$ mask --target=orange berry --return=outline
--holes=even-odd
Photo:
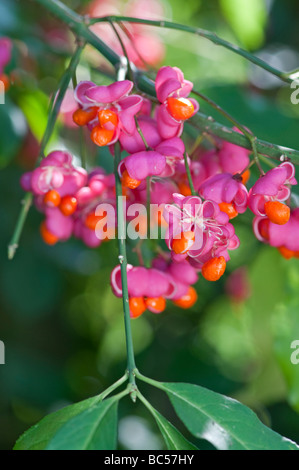
[[[284,225],[289,221],[290,217],[290,208],[286,205],[278,201],[269,201],[265,203],[265,212],[271,222],[278,225]]]
[[[143,297],[133,297],[129,299],[129,303],[130,313],[131,318],[137,318],[142,315],[145,311],[146,309],[146,305]]]
[[[73,196],[64,196],[61,200],[59,207],[60,211],[66,216],[70,216],[70,215],[74,214],[77,208],[77,199]]]
[[[248,181],[249,181],[250,177],[251,174],[249,169],[248,169],[241,175],[242,181],[242,182],[245,186]]]
[[[224,273],[226,269],[226,263],[225,259],[222,255],[221,257],[211,259],[204,264],[202,268],[202,274],[205,279],[213,282],[217,281],[221,278]]]
[[[190,286],[187,293],[179,299],[173,301],[174,304],[179,307],[184,309],[188,309],[192,307],[196,302],[198,298],[198,296],[196,290],[191,286]]]
[[[96,145],[101,146],[105,146],[109,144],[112,140],[114,135],[114,130],[108,130],[104,128],[99,125],[98,125],[93,128],[93,129],[91,133],[91,139]]]
[[[98,112],[98,116],[100,125],[103,128],[110,130],[114,130],[118,123],[118,115],[113,111],[109,109],[103,109]]]
[[[92,213],[88,214],[85,220],[84,225],[91,230],[95,230],[97,226],[97,225],[107,214],[107,212],[104,212],[103,215],[99,216],[95,215],[95,213]]]
[[[148,310],[152,312],[157,314],[161,313],[165,310],[166,306],[166,302],[165,298],[161,297],[151,298],[149,297],[145,299],[145,304]]]
[[[7,92],[10,88],[10,81],[9,77],[5,74],[1,75],[0,76],[0,82],[2,82],[4,86],[4,91]],[[1,93],[1,88],[0,91]]]
[[[194,232],[190,231],[186,231],[188,232],[182,232],[180,238],[174,238],[172,241],[171,247],[173,251],[177,254],[181,254],[185,253],[193,246],[195,238]]]
[[[175,120],[180,121],[189,119],[192,116],[194,112],[194,106],[190,100],[185,98],[173,98],[171,97],[167,99],[168,110],[171,115]]]
[[[223,203],[219,203],[219,207],[222,212],[226,213],[229,217],[229,219],[233,219],[238,216],[238,213],[233,203],[229,203],[221,202]]]
[[[123,187],[126,187],[130,189],[134,189],[138,187],[141,183],[142,182],[136,179],[132,178],[131,178],[127,170],[125,170],[122,175],[122,183]]]
[[[40,232],[43,240],[46,244],[51,245],[55,245],[59,240],[59,238],[50,232],[46,227],[46,226],[45,222],[43,222],[40,227]]]
[[[61,197],[59,193],[55,190],[49,190],[45,195],[43,199],[43,202],[49,207],[58,207],[61,201]]]
[[[96,118],[98,110],[98,107],[92,107],[85,110],[80,108],[81,109],[76,110],[73,115],[73,121],[79,126],[84,126],[88,124],[91,121]]]
[[[278,248],[279,251],[284,258],[288,260],[291,259],[296,256],[296,252],[290,250],[284,246]]]
[[[166,227],[167,225],[167,224],[163,215],[163,212],[159,210],[154,214],[154,219],[153,226],[158,225],[160,227]]]
[[[191,196],[192,194],[192,192],[189,185],[183,182],[184,183],[179,183],[178,185],[180,193],[185,196]]]

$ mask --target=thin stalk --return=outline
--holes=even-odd
[[[60,81],[57,94],[53,95],[51,104],[50,115],[48,120],[47,125],[40,147],[39,160],[43,158],[44,152],[47,145],[53,132],[60,110],[62,102],[64,98],[70,82],[73,78],[81,56],[83,50],[86,44],[82,44],[78,45],[72,57],[69,65],[65,71]]]
[[[259,155],[259,159],[263,161],[266,165],[272,168],[276,168],[277,166],[277,164],[273,162],[266,157],[262,155]]]
[[[50,113],[46,128],[40,146],[38,162],[40,162],[44,155],[45,149],[51,137],[59,114],[61,105],[70,82],[75,73],[84,45],[79,45],[76,50],[73,56],[68,67],[61,78],[58,91],[52,98],[50,105]],[[29,193],[25,196],[21,211],[19,214],[14,232],[8,246],[8,256],[9,260],[12,260],[19,245],[19,242],[25,222],[33,200],[33,195]]]
[[[115,169],[114,169],[116,189],[117,209],[118,244],[119,256],[119,261],[121,269],[122,293],[124,316],[126,341],[127,355],[127,369],[129,378],[129,382],[132,386],[131,398],[135,403],[136,399],[136,386],[134,370],[136,369],[132,335],[129,302],[127,274],[126,234],[126,228],[125,223],[121,181],[118,172],[118,166],[121,161],[121,153],[119,144],[117,142],[115,145]]]
[[[141,55],[139,51],[134,42],[134,39],[132,35],[126,26],[121,22],[117,23],[119,24],[122,30],[125,34],[129,40],[131,44],[131,46],[135,53],[138,57],[141,62],[142,62],[145,69],[148,70],[156,71],[151,65],[147,63]]]
[[[128,374],[127,371],[123,377],[122,377],[117,381],[105,390],[98,396],[99,400],[103,400],[115,390],[128,380]]]
[[[130,384],[122,391],[115,395],[110,398],[111,400],[118,401],[122,399],[124,397],[130,394],[132,388]],[[99,394],[97,398],[96,403],[101,402],[103,399],[101,395],[103,394]]]
[[[9,243],[8,248],[8,259],[11,260],[15,257],[15,253],[19,245],[19,242],[27,216],[33,201],[33,194],[31,193],[27,193],[24,198],[22,202],[22,208],[19,215],[13,235]]]
[[[203,141],[204,139],[204,135],[199,135],[194,142],[194,143],[192,147],[189,152],[190,157],[192,157],[198,149]]]
[[[250,140],[253,152],[254,160],[258,168],[261,175],[263,176],[265,173],[260,163],[259,156],[257,149],[257,140],[256,136],[250,135],[251,134],[247,135],[248,139]]]
[[[86,149],[85,144],[85,139],[84,130],[81,126],[79,130],[80,149],[81,164],[84,169],[88,168],[87,167]]]
[[[133,249],[132,247],[132,252],[136,253],[137,257],[138,257],[138,261],[140,266],[144,266],[145,265],[142,252],[142,245],[144,240],[142,239],[140,239],[137,243],[135,247]]]
[[[248,134],[253,135],[253,134],[250,130],[245,127],[240,123],[231,115],[219,105],[211,99],[205,95],[195,90],[192,90],[192,93],[206,102],[212,107],[229,121],[242,132],[247,136]]]
[[[119,42],[123,52],[125,58],[126,58],[128,70],[128,73],[130,80],[134,82],[135,81],[134,76],[126,49],[124,44],[119,33],[116,28],[113,22],[111,21],[109,21],[110,24]]]
[[[139,124],[138,121],[137,117],[135,115],[134,119],[135,117],[135,122],[136,128],[145,146],[146,151],[147,150],[150,150],[150,148],[141,129]]]
[[[184,155],[185,167],[189,184],[191,191],[192,195],[194,196],[198,195],[194,187],[194,186],[190,169],[188,159],[187,153],[185,151]]]
[[[221,46],[242,57],[261,68],[276,76],[286,83],[292,83],[294,79],[292,76],[293,72],[285,73],[271,66],[262,60],[236,45],[229,42],[221,38],[214,33],[203,29],[163,20],[152,20],[121,16],[112,15],[104,17],[96,18],[90,18],[88,23],[91,25],[102,22],[124,22],[141,24],[177,30],[197,35],[206,39],[212,42],[216,45]]]
[[[245,135],[243,135],[224,125],[218,122],[210,116],[208,116],[201,112],[199,112],[188,121],[195,129],[205,132],[226,141],[249,150],[252,150],[252,144]],[[270,143],[256,138],[256,147],[259,154],[267,156],[272,159],[281,161],[282,156],[287,160],[291,160],[295,165],[299,165],[299,151],[275,144]]]
[[[144,382],[149,384],[159,389],[164,390],[165,390],[164,384],[160,382],[153,379],[147,377],[143,375],[136,369],[135,371],[135,375],[136,377]]]
[[[192,90],[192,93],[206,102],[229,121],[245,135],[248,139],[251,144],[252,149],[254,157],[254,160],[259,170],[263,176],[264,172],[260,164],[258,151],[257,150],[257,139],[250,129],[247,128],[240,123],[219,105],[211,99],[205,95],[195,90]]]
[[[83,127],[79,127],[79,139],[80,151],[81,165],[85,170],[87,167],[86,156],[85,151],[84,132],[84,131]],[[77,87],[78,83],[76,74],[76,70],[75,72],[72,79],[74,91]]]
[[[158,416],[157,412],[146,398],[142,395],[140,391],[138,389],[137,393],[137,397],[145,406],[149,411],[153,417],[157,420],[157,416]]]
[[[99,18],[90,18],[76,13],[58,0],[34,0],[38,3],[46,8],[58,18],[68,24],[71,30],[78,36],[82,38],[101,52],[111,64],[115,66],[119,63],[119,56],[89,29],[91,25],[102,22],[116,22],[114,23],[125,22],[143,24],[182,31],[194,34],[202,37],[239,55],[261,68],[276,76],[287,83],[292,83],[294,79],[294,72],[289,72],[285,73],[271,66],[262,60],[236,45],[232,44],[216,35],[215,33],[202,29],[163,20],[159,21],[112,15]]]
[[[160,21],[154,21],[127,17],[113,16],[98,18],[90,18],[84,17],[75,13],[58,0],[35,0],[62,21],[67,24],[74,33],[96,49],[115,67],[120,66],[121,57],[117,54],[89,29],[89,26],[98,22],[107,22],[111,21],[118,22],[125,21],[155,26],[166,27],[179,30],[193,32],[209,39],[216,44],[222,45],[239,54],[242,50],[236,46],[220,39],[214,33],[193,28],[186,26],[168,22]],[[247,138],[217,122],[209,116],[205,115],[204,113],[198,112],[190,121],[195,128],[218,137],[231,143],[248,149],[252,149],[252,145]],[[256,140],[256,144],[258,153],[278,160],[283,155],[294,163],[299,165],[299,151],[284,147],[260,140]],[[293,81],[292,73],[284,73],[273,68],[263,61],[253,56],[244,50],[241,55],[255,64],[289,83]],[[141,71],[137,71],[135,75],[136,82],[139,90],[149,96],[156,98],[154,82]]]
[[[153,408],[152,407],[151,405],[141,393],[138,389],[137,394],[137,398],[139,398],[142,403],[146,406],[148,410],[152,413]],[[155,416],[154,413],[153,415]]]

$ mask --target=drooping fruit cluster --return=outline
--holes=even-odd
[[[293,235],[299,231],[299,209],[291,210],[288,204],[291,186],[297,184],[293,163],[285,162],[260,177],[248,191],[246,186],[250,177],[250,151],[224,141],[217,141],[217,146],[209,148],[198,146],[188,156],[182,137],[185,123],[199,110],[198,102],[189,97],[193,84],[185,79],[180,69],[164,66],[159,71],[154,84],[158,101],[152,102],[138,93],[132,94],[133,83],[126,79],[107,86],[98,86],[91,82],[80,82],[73,94],[78,105],[72,117],[77,126],[84,126],[89,130],[91,139],[98,147],[109,146],[113,159],[114,145],[117,141],[125,155],[118,167],[118,174],[122,184],[128,220],[132,220],[136,202],[146,209],[149,202],[162,208],[163,216],[158,217],[157,224],[164,228],[164,237],[168,250],[152,261],[150,268],[128,266],[129,304],[132,318],[137,318],[147,310],[157,314],[164,311],[168,299],[181,308],[191,308],[198,298],[194,286],[200,273],[207,281],[216,282],[224,275],[231,251],[239,248],[240,242],[233,225],[235,218],[249,210],[255,215],[253,225],[257,239],[278,248],[285,258],[299,257],[299,238]],[[115,176],[106,174],[100,167],[88,174],[84,169],[76,167],[68,153],[57,150],[45,158],[37,169],[21,177],[24,190],[33,192],[37,207],[46,215],[40,231],[47,244],[66,240],[72,235],[83,240],[89,247],[98,247],[103,240],[114,238],[117,230],[115,210],[116,204]],[[112,271],[111,284],[116,296],[122,296],[120,269],[119,265]],[[139,236],[145,239],[147,216],[138,219]]]
[[[128,266],[127,271],[130,313],[132,318],[136,318],[140,316],[147,310],[155,314],[160,314],[166,309],[166,300],[170,300],[176,305],[184,309],[192,307],[195,303],[197,299],[197,293],[192,285],[196,283],[198,279],[198,275],[195,269],[187,262],[177,263],[169,258],[168,262],[163,258],[160,257],[153,260],[151,268]],[[122,291],[120,269],[119,265],[112,271],[111,278],[111,286],[116,296],[122,297]]]
[[[54,151],[41,161],[40,166],[31,172],[25,173],[21,179],[21,184],[24,190],[34,193],[36,206],[46,216],[41,226],[41,234],[44,241],[50,245],[54,245],[59,241],[67,241],[72,235],[83,240],[88,247],[97,247],[108,235],[104,230],[111,215],[96,211],[99,204],[115,205],[115,186],[114,175],[107,175],[103,169],[99,168],[94,169],[89,175],[83,168],[75,167],[72,162],[72,157],[69,153],[62,151]],[[115,217],[112,213],[113,220],[110,225],[115,226]],[[105,224],[101,225],[101,220],[105,217]]]

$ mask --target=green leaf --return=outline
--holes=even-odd
[[[94,397],[66,407],[45,417],[38,423],[25,432],[17,441],[14,447],[14,450],[44,450],[57,432],[65,423],[95,404],[98,400],[98,397]]]
[[[141,400],[149,410],[155,419],[163,437],[166,445],[167,449],[172,450],[200,450],[187,440],[172,424],[151,405],[141,394],[137,394]]]
[[[70,420],[63,426],[57,432],[46,448],[46,450],[115,450],[117,445],[117,417],[118,399],[113,397],[98,403],[79,414]]]
[[[211,443],[219,450],[299,450],[298,446],[290,440],[283,437],[273,431],[261,423],[253,411],[235,400],[217,393],[208,390],[199,386],[188,384],[164,383],[160,386],[168,395],[178,415],[183,422],[192,434],[198,438],[205,439]]]
[[[39,141],[41,140],[46,128],[48,117],[48,107],[49,109],[48,97],[42,92],[38,90],[34,90],[32,93],[28,92],[19,98],[19,104],[25,116],[31,130],[36,139]]]

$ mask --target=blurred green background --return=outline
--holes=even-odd
[[[7,245],[13,232],[23,193],[19,185],[19,177],[34,164],[38,150],[37,142],[45,129],[49,97],[56,88],[73,44],[73,38],[66,33],[66,28],[31,2],[0,0],[0,36],[9,36],[14,42],[13,60],[7,69],[15,79],[4,106],[0,106],[0,224],[0,339],[5,343],[6,365],[0,365],[0,449],[11,449],[18,436],[49,412],[100,392],[123,374],[126,362],[123,321],[121,301],[112,295],[109,284],[110,269],[117,263],[117,248],[114,242],[106,243],[94,251],[75,240],[52,247],[45,246],[39,236],[40,215],[34,208],[30,212],[15,260],[7,261]],[[191,311],[182,311],[169,304],[167,311],[159,316],[147,314],[132,323],[137,365],[142,373],[158,380],[195,383],[236,398],[254,409],[262,421],[287,437],[299,442],[299,365],[291,365],[291,342],[299,338],[299,260],[283,260],[276,250],[260,244],[253,235],[251,225],[252,217],[248,213],[234,224],[242,243],[241,248],[234,253],[225,279],[214,285],[200,280],[198,287],[199,301]],[[290,103],[291,89],[232,53],[205,40],[178,32],[164,30],[159,32],[166,46],[164,64],[180,67],[197,88],[210,96],[263,139],[299,149],[299,107]],[[164,4],[166,17],[179,22],[206,28],[262,57],[284,71],[294,69],[299,66],[299,38],[298,33],[299,5],[296,0],[279,1],[275,0],[190,0],[182,5],[181,0],[170,0]],[[120,407],[121,416],[119,434],[121,448],[155,449],[163,446],[156,427],[143,405],[124,400]],[[238,302],[227,293],[227,281],[231,272],[245,265],[251,292],[250,297]],[[78,132],[64,127],[61,119],[50,146],[78,151]],[[181,428],[166,398],[157,391],[142,385],[146,395],[160,411]],[[108,153],[89,150],[91,162],[112,168]],[[78,75],[90,74],[95,79],[100,76],[88,66],[90,51],[83,58]],[[91,2],[75,0],[64,2],[73,8],[85,7]],[[205,104],[201,108],[210,113]]]

